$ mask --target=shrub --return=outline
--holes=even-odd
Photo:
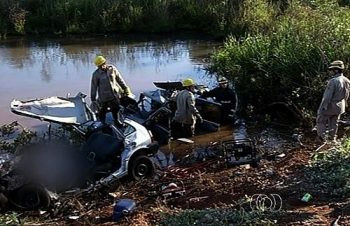
[[[350,139],[345,139],[342,144],[324,151],[314,154],[310,167],[309,173],[310,177],[315,184],[316,185],[322,185],[322,187],[326,189],[328,193],[334,196],[341,197],[350,197],[350,154]]]
[[[233,80],[245,106],[249,104],[259,108],[276,101],[291,101],[308,111],[315,111],[320,101],[327,77],[325,70],[331,60],[341,59],[348,63],[350,59],[349,45],[350,35],[350,9],[338,7],[335,1],[325,0],[314,5],[294,1],[282,15],[270,13],[266,14],[273,18],[262,16],[264,24],[270,24],[264,29],[257,29],[257,25],[247,26],[252,29],[244,38],[230,37],[226,40],[225,45],[212,56],[212,63],[208,68],[210,72],[228,77]]]

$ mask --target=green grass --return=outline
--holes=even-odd
[[[265,213],[253,211],[249,212],[242,209],[238,210],[234,209],[221,209],[216,209],[192,210],[190,209],[184,210],[178,213],[172,214],[163,214],[160,225],[175,226],[200,225],[216,226],[225,225],[275,225],[275,222],[269,218],[274,214],[270,213]]]
[[[342,141],[341,145],[314,154],[312,161],[310,165],[309,172],[310,177],[315,184],[320,185],[331,195],[339,197],[350,197],[350,139],[348,138]]]
[[[11,213],[9,213],[1,214],[0,219],[0,225],[19,225],[22,223],[19,221],[18,214],[14,212]]]

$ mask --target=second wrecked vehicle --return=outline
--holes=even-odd
[[[182,82],[154,82],[154,85],[158,88],[155,90],[142,92],[137,102],[126,103],[124,113],[126,116],[138,122],[147,128],[152,131],[155,139],[161,144],[167,144],[171,137],[170,124],[176,110],[176,106],[175,97],[178,91],[183,89]],[[221,104],[216,102],[198,97],[196,97],[196,106],[203,118],[203,124],[196,124],[196,133],[198,134],[202,133],[215,132],[219,129],[221,118]],[[197,85],[195,90],[200,91],[206,87],[202,85]]]

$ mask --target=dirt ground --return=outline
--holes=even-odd
[[[302,146],[296,146],[280,151],[286,156],[271,160],[262,159],[256,168],[246,165],[224,168],[215,168],[208,165],[198,164],[189,167],[174,166],[178,173],[169,170],[159,178],[140,182],[130,181],[122,181],[113,187],[85,197],[74,198],[70,197],[63,200],[59,209],[40,213],[36,212],[26,213],[24,218],[28,224],[49,225],[74,224],[108,225],[115,224],[112,220],[114,202],[120,199],[129,198],[136,201],[137,209],[135,213],[121,220],[117,225],[158,225],[163,213],[176,213],[184,209],[226,208],[232,206],[236,206],[238,201],[247,197],[251,197],[256,194],[276,194],[280,196],[282,206],[277,210],[270,210],[275,213],[270,217],[276,225],[332,225],[332,221],[339,217],[338,225],[350,225],[350,204],[347,200],[331,198],[323,191],[322,187],[314,185],[307,176],[306,171],[311,157],[317,148],[311,140],[305,139]],[[161,148],[163,152],[168,153],[172,152],[179,159],[190,153],[196,147],[209,145],[214,142],[232,139],[233,130],[229,127],[225,127],[218,132],[194,137],[194,144],[188,144],[178,141],[173,141],[168,145]],[[153,193],[162,184],[171,182],[183,186],[186,192],[182,196],[170,198],[165,200]],[[302,202],[301,199],[305,193],[310,193],[313,197],[307,202]]]

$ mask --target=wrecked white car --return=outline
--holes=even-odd
[[[48,191],[63,192],[76,188],[90,188],[96,185],[106,185],[122,177],[129,176],[135,179],[141,179],[153,175],[154,167],[151,157],[158,151],[158,143],[152,141],[151,135],[145,127],[134,121],[126,118],[124,122],[124,127],[120,129],[112,125],[100,123],[84,101],[85,95],[80,93],[76,96],[67,98],[55,97],[25,101],[15,100],[11,102],[11,111],[17,114],[63,125],[72,128],[84,137],[83,145],[74,146],[52,141],[29,146],[23,153],[13,170],[1,178],[1,193],[5,200],[22,209],[35,209],[49,206],[50,198]]]

